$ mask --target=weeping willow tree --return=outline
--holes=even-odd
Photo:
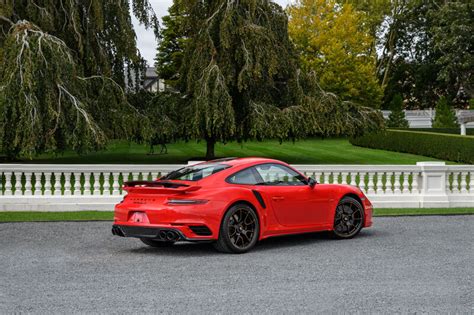
[[[218,0],[214,1],[189,1],[189,7],[191,28],[195,31],[185,50],[185,57],[180,71],[181,89],[191,101],[185,112],[187,117],[188,133],[191,137],[207,140],[207,159],[213,158],[215,142],[240,141],[252,139],[277,138],[281,140],[298,138],[315,135],[352,135],[380,125],[382,121],[381,116],[369,108],[363,108],[347,102],[343,102],[336,96],[322,91],[313,75],[301,73],[298,69],[297,58],[288,35],[288,21],[287,16],[280,6],[268,0]]]
[[[109,138],[147,138],[148,133],[148,120],[128,103],[124,91],[126,83],[140,80],[126,80],[132,73],[139,74],[145,65],[136,47],[135,34],[131,21],[130,7],[140,22],[157,30],[157,20],[149,3],[145,0],[99,1],[87,0],[48,0],[40,2],[31,0],[16,1],[8,0],[0,7],[0,145],[2,151],[12,158],[20,156],[30,156],[44,152],[60,152],[69,148],[81,152],[103,148]]]

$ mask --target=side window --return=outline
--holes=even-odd
[[[262,179],[264,184],[269,185],[295,186],[302,185],[306,185],[305,178],[298,173],[291,169],[283,165],[277,164],[263,164],[255,166],[256,170]]]
[[[255,175],[256,170],[252,167],[238,172],[230,176],[227,180],[228,182],[236,184],[242,184],[253,185],[257,184],[258,181]]]

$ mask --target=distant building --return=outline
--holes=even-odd
[[[166,90],[166,87],[163,79],[160,79],[156,71],[156,67],[147,67],[145,75],[143,79],[143,83],[141,85],[142,88],[150,92],[162,92]]]
[[[159,78],[155,67],[147,67],[144,75],[139,85],[139,89],[143,89],[150,92],[162,92],[166,90],[166,86],[164,80]],[[134,83],[135,81],[135,77],[133,74],[134,70],[130,71],[132,72],[131,78],[133,82]],[[133,86],[136,84],[131,84]]]

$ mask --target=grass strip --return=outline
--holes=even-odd
[[[113,211],[85,211],[63,212],[40,212],[18,211],[13,212],[0,212],[0,222],[35,222],[68,221],[113,221]],[[395,216],[412,216],[435,215],[463,215],[474,214],[474,208],[383,208],[379,208],[374,211],[374,217]]]

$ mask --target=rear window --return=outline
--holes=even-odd
[[[197,181],[231,167],[230,165],[217,163],[207,163],[203,164],[188,166],[172,172],[161,178],[163,180],[178,180]]]

